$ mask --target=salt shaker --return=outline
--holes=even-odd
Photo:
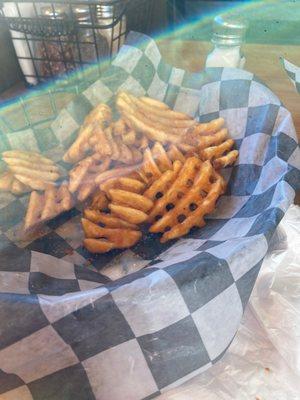
[[[218,16],[214,18],[213,27],[213,34],[212,41],[214,45],[213,51],[207,56],[206,63],[206,67],[222,67],[243,68],[246,60],[241,51],[241,46],[243,42],[247,28],[246,22],[240,20],[222,16]]]

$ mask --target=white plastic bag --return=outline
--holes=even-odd
[[[231,399],[242,400],[300,400],[300,207],[291,205],[274,236],[270,250],[264,261],[241,326],[231,346],[222,360],[206,372],[196,377],[180,387],[160,396],[159,400],[227,400]]]

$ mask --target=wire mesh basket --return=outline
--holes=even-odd
[[[130,30],[134,30],[149,33],[151,26],[154,0],[57,0],[53,2],[43,0],[27,2],[26,0],[16,2],[10,0],[0,3],[0,23],[5,22],[10,30],[18,59],[26,81],[31,84],[35,84],[59,77],[64,78],[72,72],[73,76],[77,74],[78,80],[82,79],[82,75],[89,65],[94,65],[92,79],[101,76],[101,70],[124,43],[126,35]]]

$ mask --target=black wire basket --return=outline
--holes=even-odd
[[[17,2],[9,0],[0,3],[0,23],[6,23],[10,31],[20,65],[27,83],[35,84],[55,78],[64,78],[71,73],[74,75],[78,74],[78,79],[82,79],[79,73],[86,71],[88,65],[94,65],[93,71],[100,77],[102,68],[117,52],[123,43],[128,32],[134,30],[150,34],[153,15],[154,0],[57,0],[53,2],[43,0],[27,2],[23,0]]]

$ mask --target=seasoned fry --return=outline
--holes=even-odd
[[[83,228],[86,238],[84,241],[84,245],[90,252],[97,253],[101,253],[106,252],[114,248],[127,248],[131,247],[138,242],[141,237],[141,232],[135,230],[125,229],[117,229],[103,228],[84,218],[82,218],[82,224]]]
[[[213,134],[220,130],[224,125],[224,121],[225,122],[223,118],[218,118],[206,123],[201,123],[197,125],[197,126],[193,128],[192,133],[196,135],[208,135]]]
[[[123,206],[112,203],[110,205],[109,203],[109,208],[113,214],[114,214],[120,218],[132,224],[140,224],[144,222],[148,219],[148,215],[144,212],[139,210],[134,209],[130,207]]]
[[[232,150],[224,156],[221,157],[214,160],[213,163],[214,168],[217,170],[224,168],[229,165],[233,165],[237,159],[239,154],[237,150]]]
[[[0,176],[0,191],[4,191],[8,192],[12,190],[11,189],[13,182],[14,178],[13,174],[9,171],[4,173]]]
[[[15,159],[26,161],[32,163],[43,164],[50,165],[54,165],[53,161],[45,157],[38,153],[34,152],[25,151],[17,150],[9,150],[11,151],[6,151],[2,153],[2,157],[8,159],[10,158]]]
[[[90,209],[86,209],[85,208],[84,213],[85,218],[92,222],[97,224],[101,224],[103,227],[112,228],[122,228],[134,230],[138,230],[138,226],[125,221],[115,216],[95,210]]]
[[[31,169],[20,166],[9,166],[9,168],[13,173],[15,175],[20,175],[28,177],[35,178],[42,180],[49,181],[55,181],[60,178],[60,174],[57,172],[48,171],[38,170]]]
[[[136,171],[139,167],[138,165],[135,165],[131,166],[121,167],[109,170],[101,173],[95,178],[95,182],[99,185],[108,180],[111,179],[124,176],[128,176],[131,173]]]
[[[234,142],[232,139],[227,140],[221,144],[216,146],[208,147],[204,149],[200,152],[200,157],[205,160],[212,160],[222,156],[224,153],[230,151],[234,144]]]
[[[31,192],[32,191],[31,187],[28,186],[24,184],[15,178],[14,177],[11,188],[11,192],[15,195],[21,195],[25,193]]]
[[[222,194],[225,189],[225,182],[223,178],[214,171],[210,161],[196,163],[195,157],[191,157],[186,160],[184,165],[180,171],[177,179],[173,180],[172,185],[168,191],[160,190],[161,194],[154,207],[150,218],[155,221],[150,228],[150,232],[156,233],[160,232],[164,233],[161,239],[162,243],[175,238],[185,235],[192,227],[196,226],[200,227],[205,224],[203,216],[214,209],[217,198]],[[153,195],[157,188],[150,194]]]
[[[89,140],[95,133],[95,127],[97,133],[99,125],[101,129],[105,128],[106,124],[111,122],[112,115],[112,111],[108,106],[104,104],[100,104],[87,116],[82,127],[79,132],[78,137],[68,150],[63,157],[64,162],[73,163],[79,161],[86,156],[86,152],[90,149]]]
[[[30,176],[15,174],[14,177],[25,185],[28,186],[34,190],[38,190],[42,191],[46,189],[47,187],[55,185],[53,182],[54,181],[49,181],[43,180],[36,178],[31,178]]]
[[[121,204],[145,212],[149,211],[152,207],[153,206],[153,202],[149,199],[139,194],[123,190],[117,189],[110,189],[109,192],[110,197],[115,204]]]
[[[109,180],[100,185],[100,189],[107,193],[108,193],[110,189],[120,189],[139,194],[142,193],[145,188],[145,184],[139,180],[128,177],[119,177],[121,178],[117,178]]]
[[[111,162],[109,158],[106,158],[101,161],[95,155],[86,158],[77,164],[69,173],[70,178],[69,185],[69,189],[71,193],[78,192],[77,196],[80,201],[84,201],[95,191],[97,187],[97,183],[95,181],[96,176],[108,170]]]
[[[9,168],[10,167],[23,167],[29,169],[29,170],[42,171],[53,173],[59,173],[59,170],[57,166],[53,164],[43,163],[37,163],[24,160],[18,158],[6,157],[2,157],[3,161],[5,161]]]
[[[90,207],[91,209],[101,211],[107,209],[108,205],[108,200],[104,192],[103,191],[99,191],[95,194],[94,194],[92,199]]]
[[[194,179],[202,162],[196,157],[189,157],[186,161],[182,168],[175,185],[173,184],[166,192],[163,197],[159,198],[155,204],[149,216],[149,222],[153,222],[158,216],[163,214],[167,206],[172,207],[179,199],[185,195],[185,194],[193,184]]]
[[[38,225],[51,219],[65,211],[69,210],[73,207],[74,203],[72,196],[68,189],[68,185],[64,183],[59,187],[57,188],[53,186],[48,187],[43,194],[39,194],[38,192],[34,191],[31,193],[27,210],[25,218],[24,226],[24,230],[27,231],[32,229]]]

